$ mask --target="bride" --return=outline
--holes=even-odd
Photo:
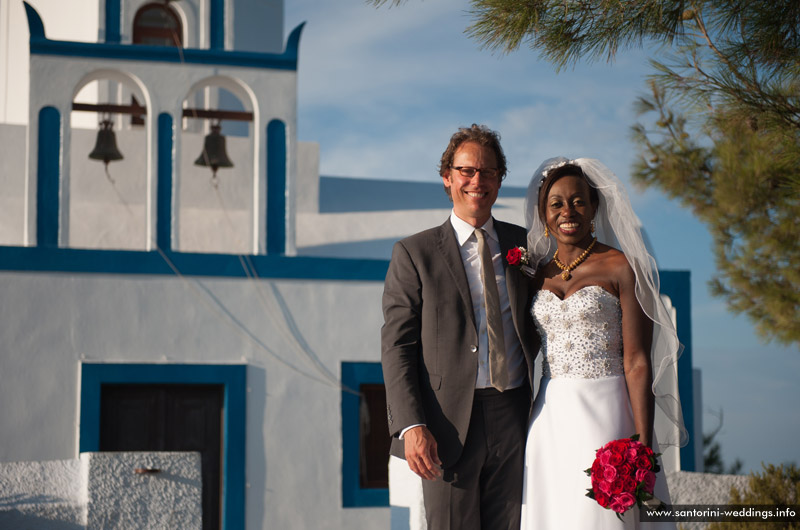
[[[646,249],[639,229],[640,225],[620,180],[598,160],[554,158],[543,162],[528,187],[525,212],[528,230],[529,266],[539,289],[532,306],[532,314],[542,338],[542,381],[535,403],[527,441],[521,529],[593,529],[654,528],[651,524],[640,523],[636,508],[623,516],[621,522],[613,511],[603,508],[584,495],[591,484],[583,470],[591,466],[596,450],[610,441],[639,433],[641,442],[659,452],[653,431],[656,403],[675,427],[676,438],[659,441],[682,446],[686,440],[676,388],[676,361],[681,349],[673,324],[659,296],[659,282],[656,264]],[[669,503],[664,475],[657,475],[655,495]]]

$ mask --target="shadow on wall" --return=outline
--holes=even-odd
[[[15,509],[0,512],[0,528],[17,529],[60,530],[83,530],[87,527],[80,522],[82,513],[82,507],[71,507],[39,505],[31,508],[37,513],[27,513],[23,510]]]

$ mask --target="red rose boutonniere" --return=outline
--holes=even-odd
[[[639,435],[635,433],[632,437],[611,441],[598,450],[591,468],[584,470],[591,478],[592,488],[588,489],[587,497],[594,499],[601,507],[615,511],[618,519],[635,504],[640,507],[645,503],[649,504],[653,501],[660,503],[653,494],[656,478],[655,474],[661,469],[656,459],[661,453],[654,453],[651,448],[638,441]]]
[[[529,263],[529,256],[527,250],[523,247],[514,247],[509,250],[506,256],[506,260],[508,261],[509,265],[516,266],[527,266]]]

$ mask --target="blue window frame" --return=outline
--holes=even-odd
[[[101,385],[112,383],[139,384],[215,384],[224,386],[223,411],[223,427],[224,439],[222,456],[223,464],[221,509],[224,530],[240,529],[245,527],[245,433],[246,411],[246,365],[148,364],[108,364],[82,363],[81,370],[80,435],[79,444],[80,452],[95,452],[99,450],[100,438]]]
[[[363,396],[360,392],[362,385],[383,385],[384,382],[380,362],[343,362],[341,368],[343,389],[341,405],[342,411],[342,441],[343,449],[342,482],[342,501],[344,507],[372,507],[389,506],[389,488],[371,488],[362,486],[361,472],[363,448],[361,446],[364,439],[362,415]],[[384,424],[377,427],[388,435],[388,429]],[[388,450],[387,450],[384,461],[388,469]],[[381,412],[381,417],[385,418],[385,410]]]

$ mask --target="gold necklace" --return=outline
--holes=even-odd
[[[597,240],[596,236],[592,242],[580,256],[568,265],[563,264],[558,258],[558,250],[554,253],[553,260],[557,267],[562,270],[561,276],[564,281],[570,280],[571,276],[570,271],[572,271],[588,257]]]

